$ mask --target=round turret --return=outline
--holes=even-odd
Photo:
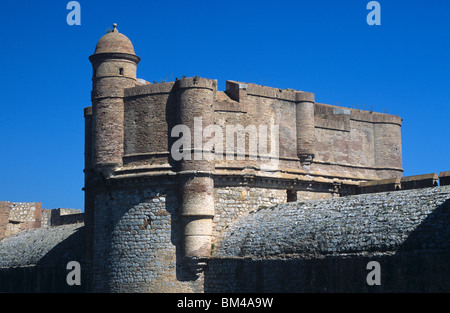
[[[107,53],[122,53],[135,55],[134,47],[129,39],[124,35],[120,33],[117,29],[117,25],[115,22],[113,25],[113,31],[109,32],[102,37],[98,42],[95,50],[94,55],[98,54]]]
[[[117,24],[113,24],[113,30],[101,37],[96,46],[95,53],[89,57],[93,67],[92,109],[93,127],[93,162],[95,166],[108,167],[114,167],[122,164],[123,148],[123,134],[124,104],[123,99],[124,89],[134,87],[136,83],[136,77],[137,65],[141,59],[135,53],[134,48],[130,40],[124,35],[119,33],[117,29]]]

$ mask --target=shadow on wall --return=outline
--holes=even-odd
[[[182,261],[181,222],[178,210],[177,186],[173,181],[170,185],[167,180],[174,180],[170,178],[153,179],[149,182],[152,186],[131,189],[124,191],[106,191],[103,196],[103,200],[98,200],[97,215],[103,214],[101,218],[97,218],[96,225],[97,229],[96,238],[95,263],[92,267],[92,292],[185,292],[198,290],[199,280]],[[131,181],[130,185],[137,185]]]
[[[434,210],[410,235],[397,251],[390,253],[363,253],[356,255],[320,256],[310,259],[293,258],[279,259],[214,259],[208,262],[208,267],[205,273],[205,292],[270,292],[277,293],[328,292],[450,292],[450,266],[448,261],[450,257],[450,198]],[[370,261],[376,261],[380,264],[381,284],[369,286],[366,279],[371,270],[365,269]]]
[[[43,256],[35,266],[0,269],[0,292],[5,292],[42,293],[74,293],[85,292],[87,285],[87,278],[88,268],[85,262],[85,247],[84,243],[85,235],[85,227],[80,227],[78,230],[55,246]],[[80,263],[81,267],[81,286],[69,286],[66,281],[67,276],[70,271],[66,269],[67,265],[71,261],[76,261]]]

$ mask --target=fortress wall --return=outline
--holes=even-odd
[[[221,127],[222,133],[213,133],[222,145],[223,153],[216,150],[216,169],[231,167],[239,168],[248,167],[260,167],[262,163],[261,157],[272,152],[271,125],[279,125],[279,139],[278,152],[280,169],[304,170],[299,158],[299,152],[304,157],[311,154],[316,154],[310,169],[316,173],[334,176],[353,176],[359,179],[381,179],[401,176],[401,118],[391,115],[345,108],[318,103],[314,103],[314,122],[309,124],[306,114],[313,115],[306,103],[299,102],[307,93],[287,89],[283,90],[264,86],[227,81],[227,89],[224,93],[215,90],[216,96],[214,103],[214,121],[209,121],[210,116],[203,111],[196,112],[192,118],[201,118],[203,130],[210,125]],[[125,89],[124,146],[125,155],[123,159],[126,166],[161,165],[170,163],[170,148],[178,137],[171,138],[170,132],[174,126],[179,124],[176,107],[178,102],[176,94],[182,79],[175,82],[143,85]],[[234,133],[234,154],[227,159],[225,155],[227,148],[227,129],[233,134],[233,127],[242,127],[238,133],[244,133],[245,139],[244,151],[238,150],[237,137]],[[266,137],[266,153],[259,150],[261,136],[261,126],[266,126],[267,130],[263,132]],[[194,128],[191,124],[191,137],[195,136]],[[245,159],[240,158],[243,151]]]
[[[170,132],[173,126],[175,126],[176,98],[172,91],[175,83],[148,84],[131,88],[125,90],[124,137],[124,159],[125,165],[131,164],[140,165],[147,163],[168,163],[168,156],[165,152],[169,151]]]
[[[262,208],[244,217],[227,228],[223,234],[223,240],[215,244],[214,253],[205,275],[205,292],[219,292],[329,292],[366,292],[370,291],[387,292],[441,292],[450,290],[449,276],[450,270],[447,260],[450,255],[450,235],[448,225],[450,221],[450,186],[439,187],[338,198],[330,200],[308,201]],[[368,261],[379,261],[381,268],[381,286],[369,287],[366,282],[366,277],[369,272],[366,268]]]
[[[401,118],[397,116],[345,108],[318,103],[314,104],[314,122],[310,124],[305,116],[309,114],[307,103],[300,102],[307,93],[288,89],[284,90],[251,84],[227,81],[227,89],[224,97],[220,92],[215,104],[215,123],[225,129],[226,125],[235,125],[240,124],[246,127],[250,125],[279,125],[279,154],[282,168],[301,169],[299,162],[299,153],[304,157],[311,154],[316,154],[311,168],[314,172],[327,174],[335,176],[354,176],[361,179],[379,179],[402,176],[401,161]],[[218,167],[235,166],[239,167],[239,162],[232,160],[223,160],[216,163]],[[258,166],[260,162],[247,160],[240,163],[241,166]],[[249,137],[247,133],[246,140],[246,149],[249,150]],[[308,133],[308,129],[314,127],[313,133]]]
[[[388,252],[403,249],[416,250],[414,249],[450,248],[450,234],[446,223],[450,217],[450,213],[447,209],[450,204],[450,186],[437,187],[341,197],[326,200],[304,201],[280,205],[258,210],[242,219],[227,230],[216,252],[218,257],[225,256],[241,256],[266,257],[272,255],[297,254],[302,256],[352,253],[368,251]],[[267,229],[271,229],[270,236],[267,236]],[[415,236],[415,240],[411,240],[411,236]],[[254,229],[253,233],[247,232]]]
[[[234,222],[247,214],[251,211],[258,209],[261,206],[270,206],[272,205],[286,202],[286,190],[282,189],[274,189],[258,188],[239,186],[241,187],[219,187],[214,189],[215,203],[215,215],[213,221],[213,236],[216,240],[221,237],[222,232]]]
[[[279,125],[279,156],[297,158],[296,143],[296,118],[295,93],[292,91],[283,90],[251,84],[242,84],[228,81],[226,93],[232,98],[237,99],[235,88],[239,88],[240,95],[239,105],[244,107],[245,113],[238,111],[229,111],[223,110],[215,113],[216,117],[215,123],[225,128],[228,125],[241,125],[245,127],[251,125],[255,126],[258,131],[260,125],[265,125],[270,133],[270,125]],[[270,138],[267,138],[267,148],[270,152]],[[249,138],[247,135],[246,141],[247,153],[249,145]]]
[[[75,209],[57,208],[59,209],[55,209],[51,210],[50,225],[51,226],[56,226],[70,224],[79,223],[84,221],[84,213],[82,213],[80,209]]]
[[[398,177],[402,175],[401,152],[401,119],[397,116],[337,107],[323,104],[316,103],[315,110],[316,132],[316,156],[313,167],[315,171],[338,175],[342,174],[351,175],[375,179]]]
[[[41,227],[43,228],[47,228],[52,226],[52,219],[51,221],[52,215],[52,209],[42,209],[41,214]]]
[[[94,148],[94,138],[93,133],[94,120],[92,114],[92,106],[84,108],[85,134],[85,141],[84,152],[85,156],[84,173],[84,185],[83,190],[85,194],[84,197],[84,221],[87,229],[86,234],[86,248],[89,261],[92,255],[92,244],[93,240],[92,233],[92,227],[94,215],[93,198],[92,191],[88,188],[86,188],[93,175],[93,167],[95,163],[94,157],[95,153]],[[49,227],[51,224],[50,217],[51,219],[51,212],[48,212],[46,220],[46,224],[42,227]]]
[[[296,144],[296,110],[295,103],[286,100],[266,98],[262,97],[249,95],[247,98],[248,108],[248,115],[249,123],[258,127],[260,125],[266,125],[270,133],[270,125],[279,125],[279,157],[288,157],[295,158],[297,157]],[[267,144],[268,150],[270,150],[270,139],[268,135]]]
[[[375,254],[340,256],[329,256],[324,258],[308,259],[293,258],[275,259],[224,258],[210,259],[205,275],[205,292],[212,293],[373,293],[396,293],[400,292],[413,293],[441,293],[450,291],[448,259],[450,255],[448,251],[406,252],[389,255],[379,255]],[[380,264],[381,285],[368,286],[366,280],[370,270],[366,270],[367,264],[373,260]]]
[[[84,108],[85,130],[85,147],[84,145],[85,153],[85,170],[91,169],[94,163],[93,137],[93,133],[92,132],[93,128],[92,111],[92,106]]]
[[[393,168],[402,168],[402,152],[400,126],[396,124],[391,124],[379,123],[374,125],[374,131],[375,161],[378,168],[382,169],[379,173],[379,178],[383,179],[402,176],[402,172],[399,171],[395,172],[388,169]]]
[[[42,204],[37,202],[32,202],[28,203],[22,202],[16,203],[10,203],[9,212],[8,223],[4,232],[4,237],[10,236],[22,230],[29,229],[37,228],[41,227],[41,216]]]
[[[9,212],[11,203],[7,201],[0,201],[0,238],[1,240],[4,236],[7,226],[9,222]]]
[[[135,185],[129,185],[133,188],[123,188],[97,194],[95,201],[96,209],[96,218],[94,222],[94,241],[93,292],[198,292],[202,290],[203,281],[191,273],[181,261],[181,222],[178,212],[177,187],[174,183],[152,180],[153,186],[139,188]]]
[[[223,232],[231,225],[251,212],[259,209],[285,203],[289,201],[288,196],[288,190],[282,188],[274,189],[246,186],[216,186],[214,191],[215,203],[215,215],[213,221],[213,242],[217,242],[221,237]],[[326,199],[333,197],[332,193],[326,192],[317,192],[300,190],[295,192],[295,198],[299,200]]]
[[[0,292],[29,293],[50,292],[54,293],[77,292],[89,292],[88,280],[89,268],[85,261],[85,229],[82,224],[73,224],[49,228],[39,228],[21,232],[0,241]],[[65,268],[70,261],[76,261],[80,263],[81,269],[81,286],[69,286],[65,280],[69,271]]]

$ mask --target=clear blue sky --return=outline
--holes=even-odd
[[[120,31],[129,37],[142,60],[138,67],[138,76],[149,81],[196,75],[219,80],[219,90],[224,90],[226,80],[235,80],[281,88],[291,88],[315,93],[317,102],[357,108],[372,108],[378,112],[402,116],[403,164],[405,176],[450,170],[449,122],[450,118],[450,0],[381,0],[381,26],[369,26],[366,21],[368,0],[344,1],[317,0],[275,1],[213,1],[103,1],[81,0],[81,26],[69,26],[66,22],[68,1],[2,1],[0,8],[1,56],[0,173],[0,200],[43,202],[43,208],[83,208],[84,123],[83,108],[90,106],[91,66],[88,57],[93,53],[98,40],[115,21]]]

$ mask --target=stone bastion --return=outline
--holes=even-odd
[[[320,200],[310,200],[267,206],[261,206],[225,228],[220,239],[215,243],[202,275],[196,278],[197,292],[427,292],[450,292],[450,269],[448,262],[450,255],[450,186],[427,188],[367,194]],[[80,286],[70,288],[66,283],[66,263],[76,260],[82,264],[83,277],[89,276],[89,266],[85,261],[85,228],[82,223],[47,228],[27,230],[0,241],[0,292],[25,291],[90,292],[90,286],[84,283]],[[366,282],[367,271],[366,266],[370,261],[378,261],[381,267],[381,286],[369,286]]]

